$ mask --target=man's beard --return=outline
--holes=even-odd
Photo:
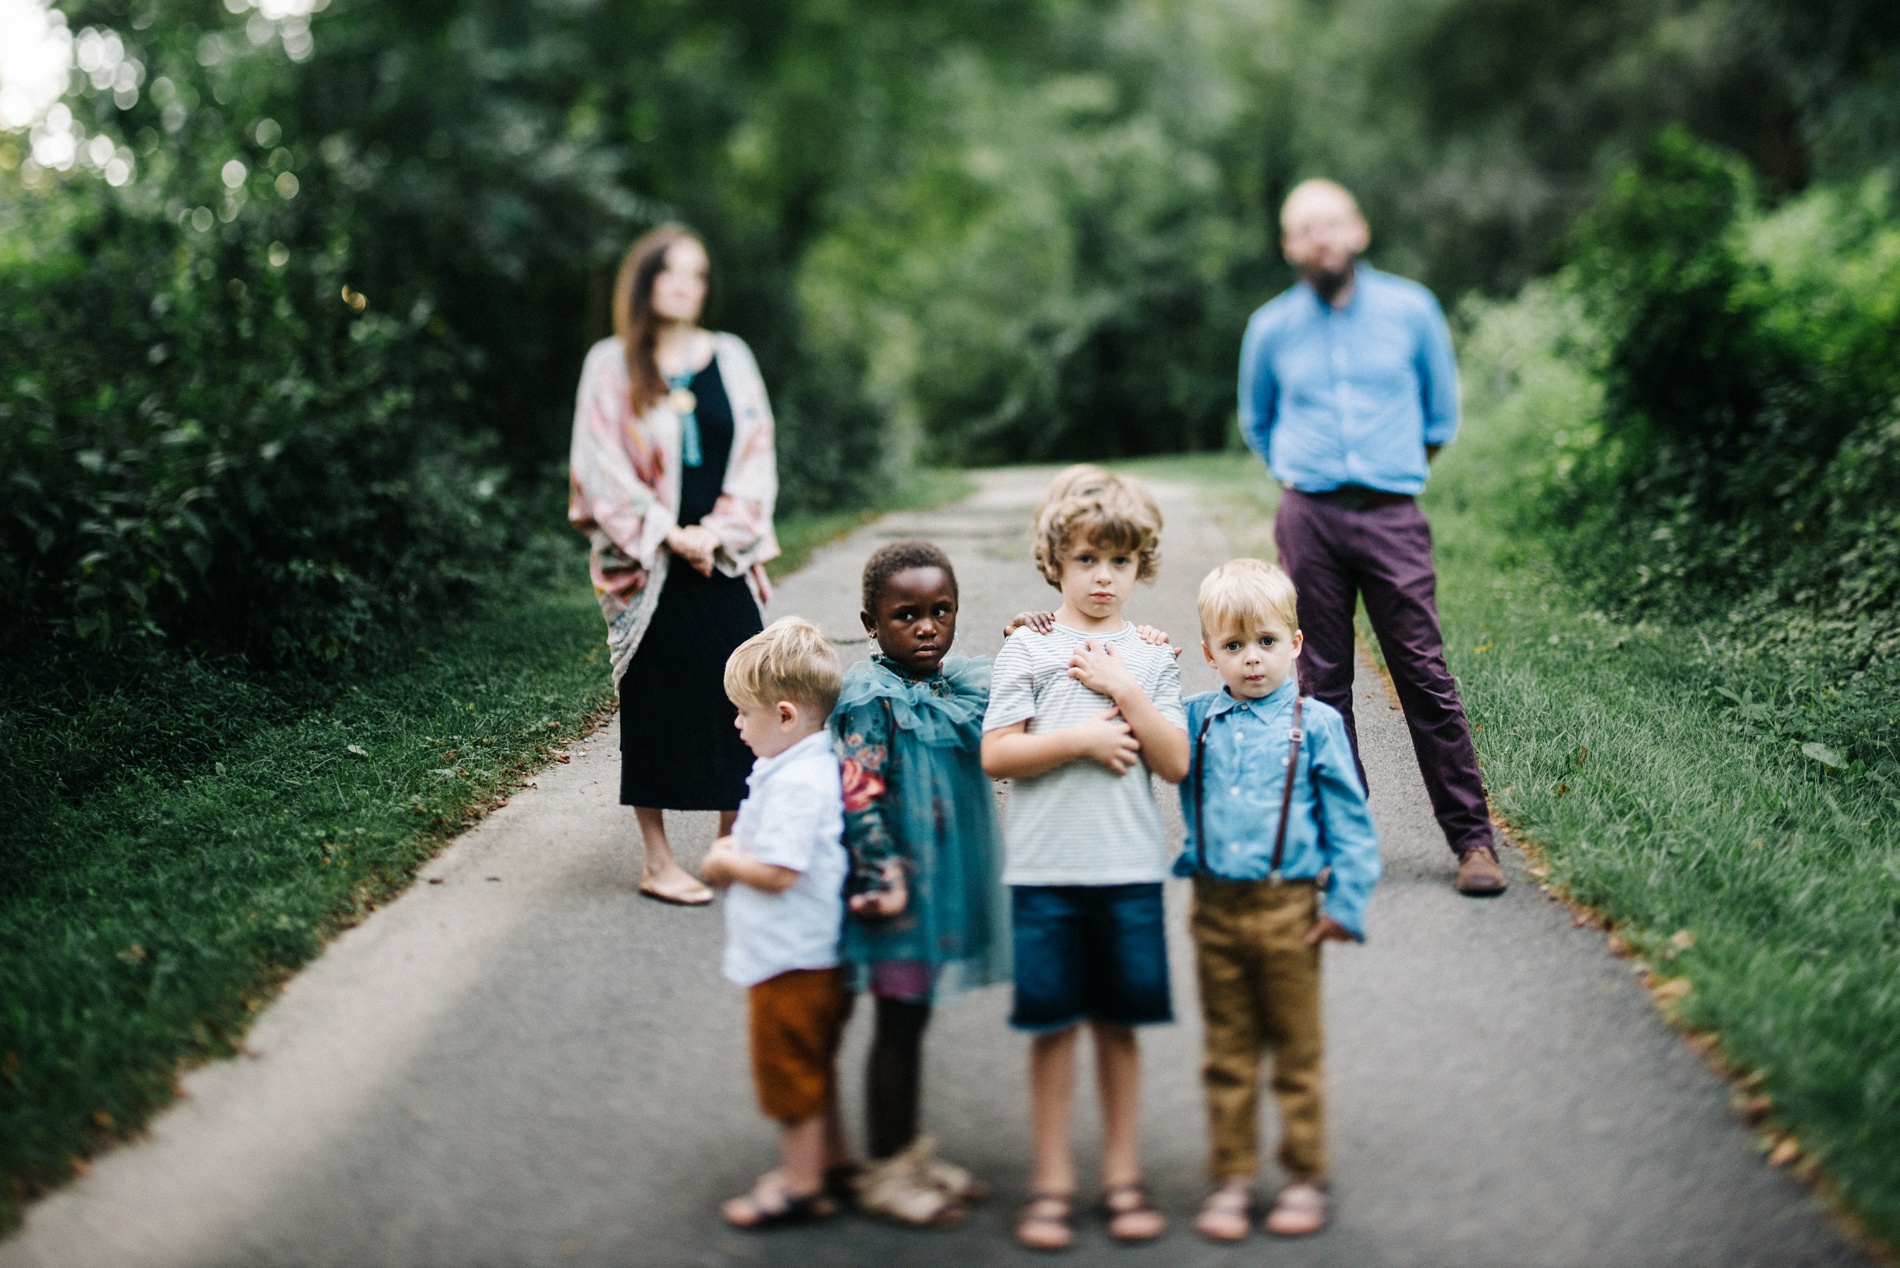
[[[1307,274],[1307,280],[1322,299],[1330,304],[1352,281],[1355,275],[1356,260],[1348,262],[1342,269],[1335,271],[1314,271]]]

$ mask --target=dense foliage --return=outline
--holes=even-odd
[[[17,513],[0,532],[0,584],[12,636],[157,628],[203,644],[328,653],[373,621],[451,601],[518,551],[530,523],[550,526],[575,370],[588,342],[605,333],[611,270],[632,234],[669,214],[705,230],[719,266],[713,318],[757,347],[780,410],[787,509],[862,505],[917,460],[1013,459],[1217,447],[1230,442],[1232,358],[1244,314],[1286,282],[1270,212],[1293,179],[1325,170],[1359,190],[1375,224],[1377,257],[1452,296],[1470,286],[1504,290],[1555,264],[1568,227],[1618,158],[1669,119],[1738,149],[1772,195],[1864,168],[1891,150],[1891,19],[1881,5],[1834,6],[1825,24],[1785,0],[1473,0],[1240,3],[1236,0],[1047,0],[917,7],[886,0],[691,4],[390,4],[288,0],[65,0],[82,61],[68,99],[80,163],[38,163],[40,135],[0,138],[0,288],[5,294],[0,430]]]
[[[1733,610],[1735,624],[1760,625],[1765,610],[1799,611],[1822,623],[1805,634],[1826,637],[1835,660],[1862,671],[1900,648],[1900,234],[1886,181],[1820,187],[1766,211],[1738,160],[1671,132],[1614,181],[1583,227],[1572,287],[1592,320],[1586,354],[1603,382],[1602,406],[1586,423],[1558,431],[1548,509],[1576,562],[1620,607],[1685,613]]]

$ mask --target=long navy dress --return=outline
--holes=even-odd
[[[734,810],[742,799],[753,758],[734,728],[735,710],[722,689],[725,660],[739,644],[762,629],[761,613],[745,579],[717,572],[706,578],[677,557],[671,563],[653,619],[624,675],[620,686],[622,752],[621,804],[679,810]],[[711,512],[721,492],[734,433],[733,413],[715,359],[691,380],[703,456],[701,466],[683,468],[678,523],[691,526]]]

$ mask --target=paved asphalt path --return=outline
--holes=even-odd
[[[720,916],[640,900],[632,812],[617,805],[617,740],[602,732],[424,869],[428,880],[335,942],[258,1021],[242,1057],[199,1070],[145,1140],[98,1160],[91,1175],[34,1207],[23,1232],[0,1247],[0,1265],[892,1265],[1032,1262],[1007,1237],[1012,1205],[1026,1183],[1025,1042],[1005,1028],[1006,988],[968,997],[943,1010],[929,1032],[926,1119],[948,1154],[992,1180],[1000,1196],[952,1232],[918,1233],[848,1216],[824,1227],[750,1236],[721,1228],[715,1206],[773,1160],[772,1132],[755,1112],[747,1073],[742,993],[717,977]],[[1337,1221],[1308,1242],[1209,1246],[1187,1227],[1204,1185],[1196,1010],[1181,884],[1170,886],[1177,1023],[1143,1035],[1145,1166],[1173,1229],[1149,1247],[1121,1249],[1087,1216],[1070,1264],[1721,1267],[1863,1264],[1801,1189],[1759,1161],[1720,1084],[1656,1017],[1627,966],[1527,881],[1489,902],[1451,892],[1452,861],[1431,819],[1400,716],[1368,673],[1358,705],[1387,873],[1372,905],[1368,946],[1327,948],[1326,988]],[[980,493],[949,509],[892,516],[827,549],[782,588],[772,610],[815,618],[851,658],[866,654],[856,616],[858,567],[871,546],[894,535],[930,535],[953,555],[963,580],[963,651],[991,654],[1009,612],[1056,602],[1029,567],[1025,523],[1045,473],[1018,470],[984,475]],[[1193,489],[1161,485],[1167,525],[1161,580],[1130,611],[1187,639],[1198,578],[1214,563],[1262,540],[1263,524]],[[712,815],[674,818],[689,864],[711,840]],[[845,1063],[854,1124],[868,1020],[858,1017]],[[1084,1168],[1096,1157],[1093,1105],[1079,1116]],[[1183,660],[1190,691],[1215,685],[1193,655]]]

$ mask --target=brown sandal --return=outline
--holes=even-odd
[[[1217,1242],[1235,1242],[1245,1239],[1252,1227],[1253,1196],[1250,1187],[1230,1183],[1221,1185],[1210,1192],[1204,1201],[1194,1223],[1194,1229],[1204,1237]]]
[[[1021,1207],[1015,1231],[1016,1240],[1024,1247],[1032,1250],[1053,1252],[1067,1250],[1073,1245],[1075,1235],[1073,1201],[1069,1195],[1053,1193],[1034,1193]],[[1031,1232],[1038,1229],[1045,1231],[1039,1235]]]
[[[774,1171],[760,1177],[751,1190],[722,1204],[721,1213],[730,1226],[749,1231],[759,1231],[792,1226],[828,1219],[837,1214],[837,1206],[822,1189],[808,1195],[794,1196],[787,1191],[782,1173]]]
[[[1264,1231],[1277,1236],[1288,1237],[1308,1236],[1325,1230],[1330,1218],[1330,1200],[1322,1185],[1309,1181],[1296,1181],[1287,1185],[1280,1190],[1263,1224]]]
[[[1109,1235],[1116,1241],[1125,1243],[1144,1242],[1159,1236],[1166,1229],[1166,1218],[1153,1205],[1144,1186],[1139,1181],[1111,1186],[1105,1190],[1099,1207],[1107,1218]]]

